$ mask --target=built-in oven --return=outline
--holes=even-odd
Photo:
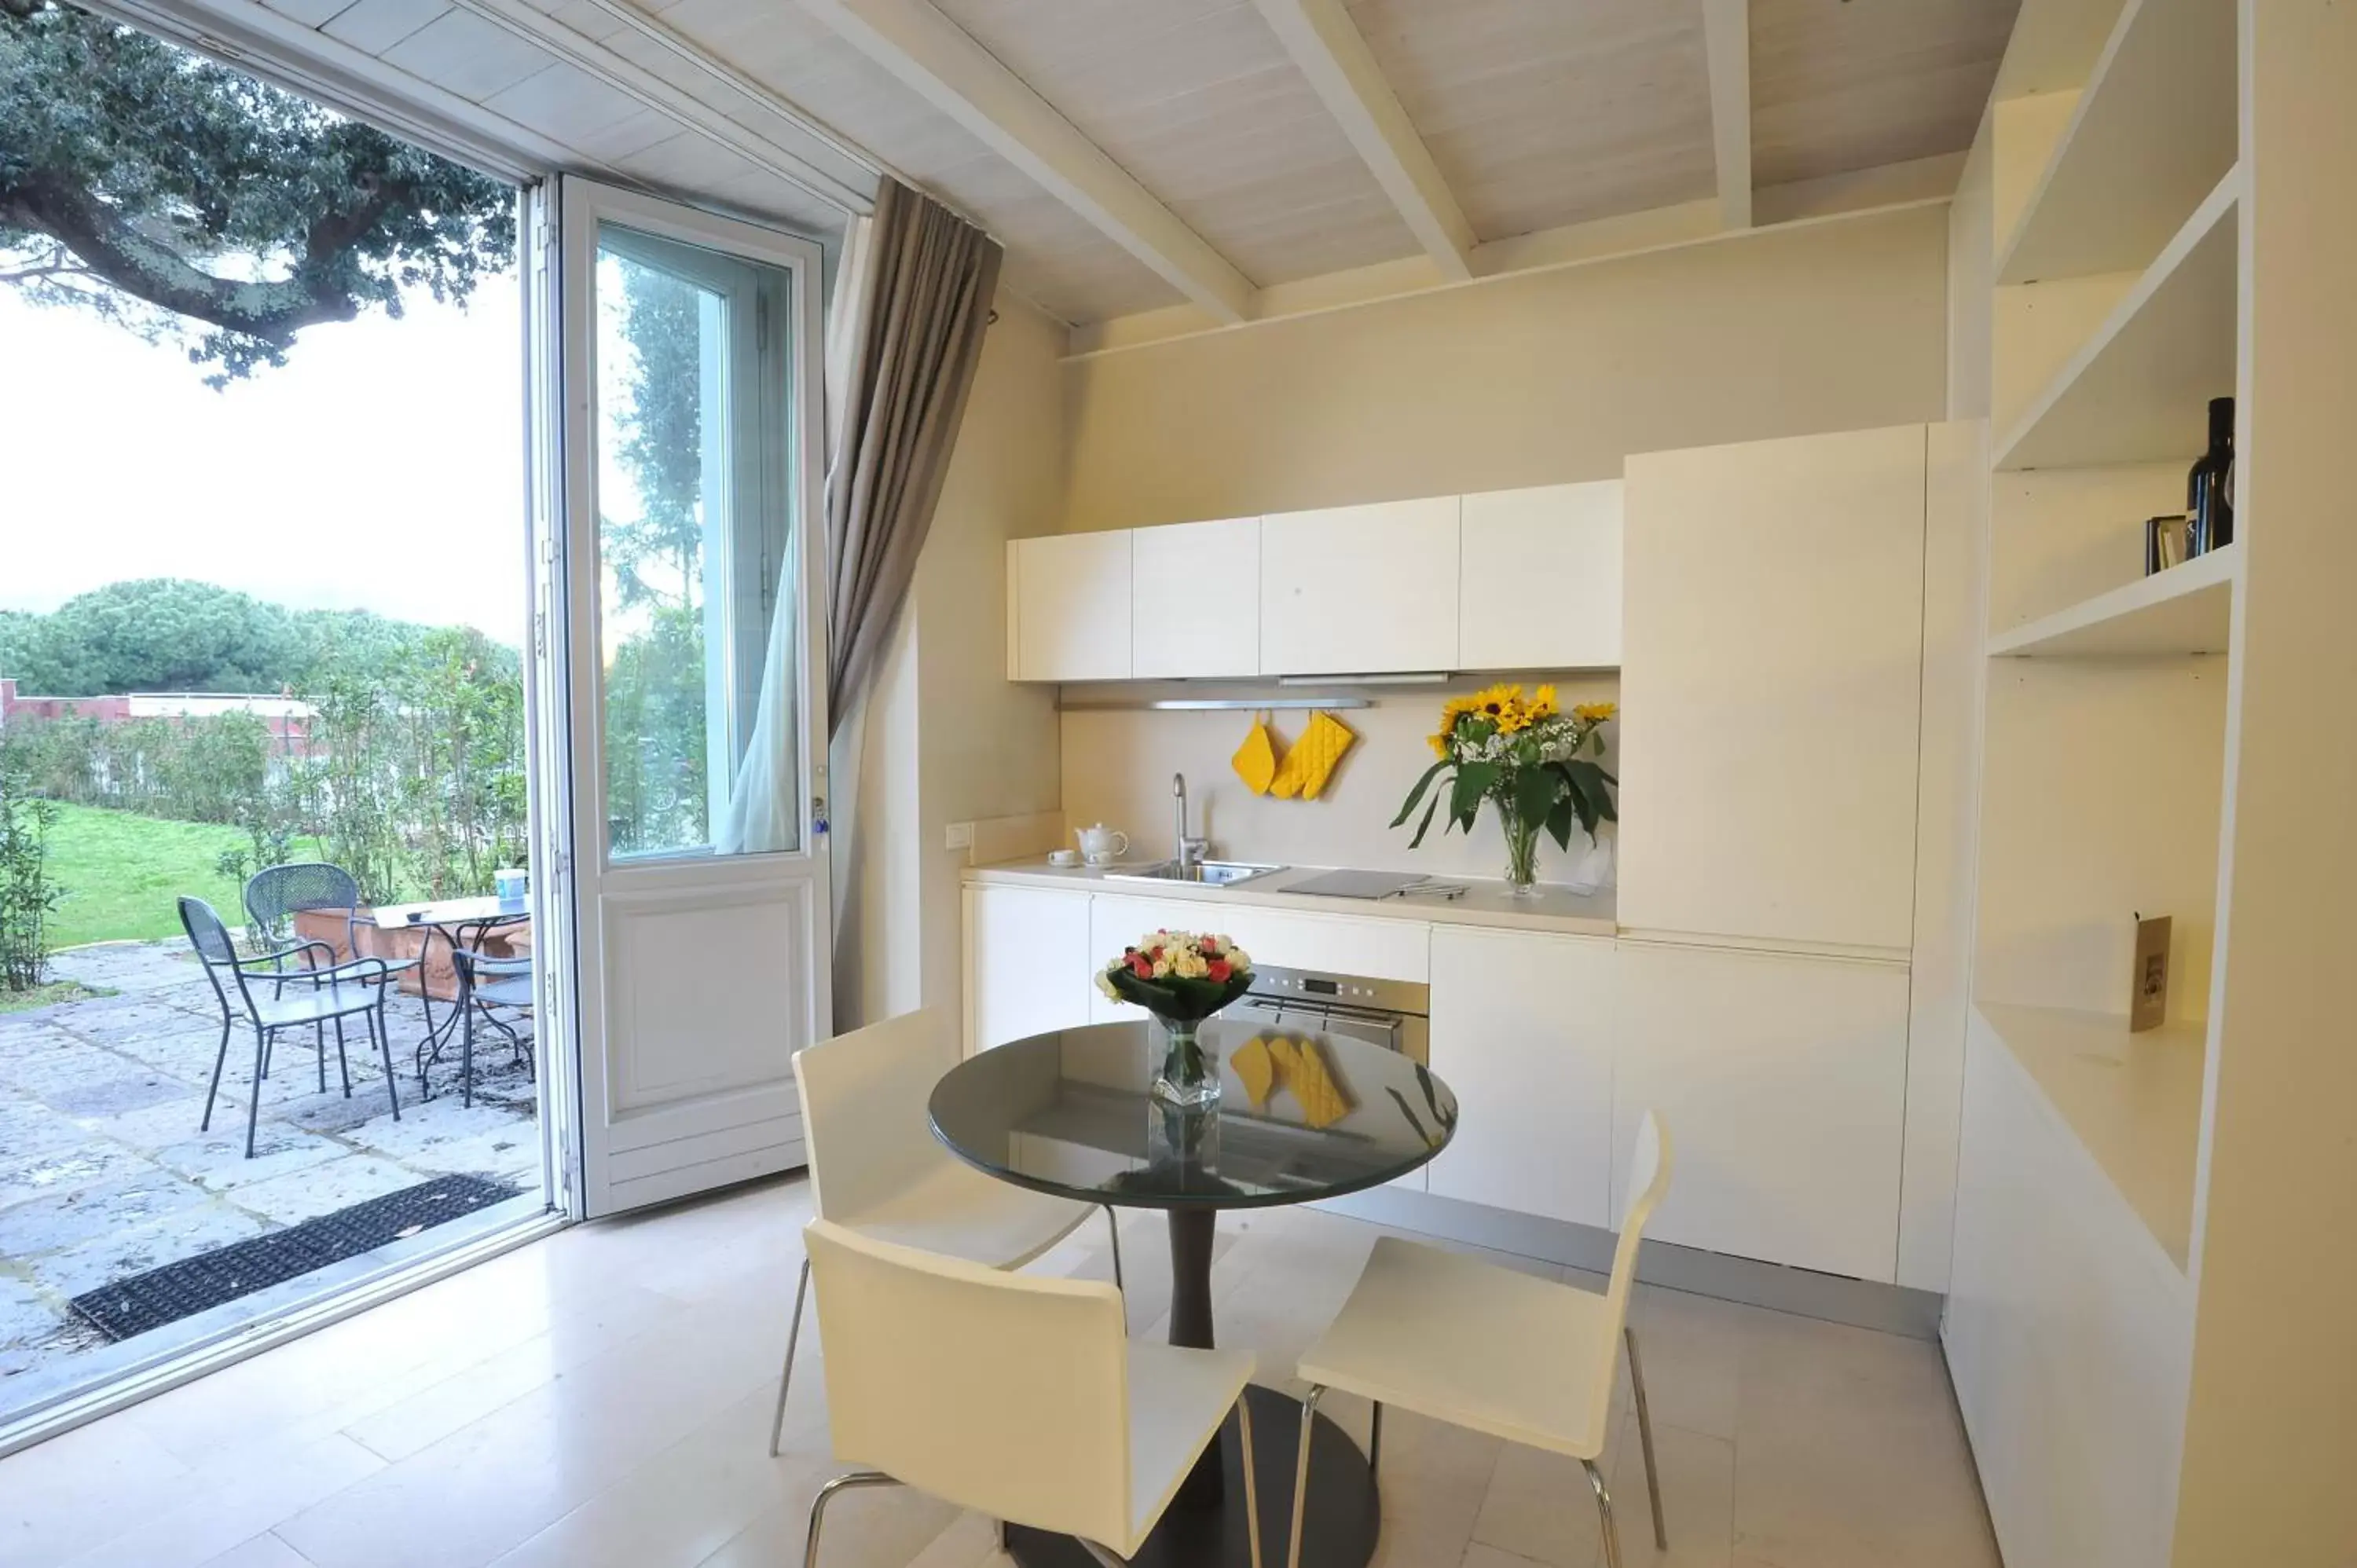
[[[1427,984],[1264,965],[1254,968],[1251,988],[1230,1010],[1230,1015],[1278,1027],[1337,1035],[1367,1041],[1398,1052],[1421,1064],[1428,1065],[1429,988]]]

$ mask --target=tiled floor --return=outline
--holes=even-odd
[[[784,1458],[769,1459],[765,1441],[808,1191],[795,1179],[643,1219],[578,1228],[0,1462],[0,1560],[16,1568],[110,1564],[156,1568],[760,1568],[798,1562],[809,1500],[834,1466],[825,1446],[822,1347],[805,1332]],[[1642,1287],[1634,1303],[1654,1408],[1673,1551],[1652,1552],[1627,1405],[1609,1468],[1623,1508],[1629,1561],[1742,1568],[1978,1568],[1997,1563],[1939,1353],[1933,1345]],[[1386,1420],[1381,1563],[1394,1568],[1586,1568],[1598,1560],[1594,1506],[1575,1466],[1399,1413]],[[1255,1349],[1265,1382],[1291,1388],[1286,1370],[1348,1293],[1377,1230],[1312,1210],[1265,1210],[1222,1224],[1213,1275],[1222,1343]],[[830,1512],[826,1568],[980,1568],[997,1560],[986,1522],[912,1493],[883,1488],[850,1494]],[[1169,1292],[1159,1220],[1133,1215],[1124,1227],[1134,1326],[1158,1337]],[[1034,1267],[1103,1277],[1103,1228],[1091,1225]],[[1329,1408],[1363,1439],[1365,1409],[1338,1397]]]
[[[409,1055],[425,1030],[420,1003],[404,995],[386,1010],[404,1113],[395,1121],[363,1026],[347,1029],[352,1095],[343,1096],[331,1047],[322,1092],[307,1029],[283,1034],[262,1100],[255,1157],[243,1150],[252,1035],[234,1035],[210,1133],[198,1129],[220,1040],[220,1013],[210,986],[182,942],[103,944],[57,954],[54,971],[114,994],[0,1015],[0,1413],[24,1404],[20,1392],[36,1377],[46,1389],[99,1339],[65,1312],[67,1298],[107,1282],[301,1221],[449,1173],[475,1173],[538,1190],[541,1161],[533,1079],[501,1041],[478,1035],[479,1092],[471,1109],[441,1090],[455,1084],[456,1062],[433,1069],[437,1098],[421,1102]]]

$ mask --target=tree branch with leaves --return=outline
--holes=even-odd
[[[424,288],[436,300],[465,301],[481,280],[513,265],[513,191],[493,179],[124,26],[55,0],[0,0],[0,280],[32,300],[88,309],[155,339],[181,337],[215,387],[284,362],[298,331],[322,322],[350,320],[373,307],[398,317],[404,292]]]

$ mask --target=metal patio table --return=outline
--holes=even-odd
[[[418,955],[419,995],[427,1026],[414,1053],[421,1093],[427,1095],[427,1069],[441,1062],[441,1051],[463,1024],[468,999],[463,975],[458,977],[461,991],[446,1019],[436,1024],[427,971],[432,941],[436,934],[455,951],[458,947],[478,948],[486,934],[531,919],[528,899],[501,899],[493,894],[379,907],[371,917],[374,925],[383,930],[419,930],[425,932]]]
[[[978,1053],[945,1073],[930,1098],[932,1128],[944,1144],[977,1169],[1017,1186],[1088,1203],[1166,1210],[1173,1271],[1168,1342],[1205,1349],[1215,1345],[1210,1273],[1219,1211],[1311,1202],[1377,1187],[1415,1171],[1448,1145],[1458,1117],[1453,1093],[1422,1064],[1371,1042],[1211,1019],[1201,1037],[1217,1053],[1224,1090],[1207,1111],[1178,1112],[1150,1094],[1163,1050],[1160,1028],[1146,1021],[1092,1026],[1031,1036]],[[1133,1563],[1158,1568],[1249,1562],[1238,1432],[1232,1418]],[[1372,1555],[1381,1522],[1374,1464],[1340,1428],[1321,1413],[1312,1453],[1304,1561],[1322,1568],[1362,1568]],[[1281,1392],[1252,1387],[1263,1548],[1281,1551],[1289,1535],[1301,1406]],[[1254,1039],[1281,1036],[1313,1053],[1340,1098],[1315,1126],[1305,1099],[1280,1084],[1255,1105],[1234,1068],[1234,1052]],[[1072,1539],[1010,1526],[1007,1549],[1025,1568],[1082,1568],[1092,1561]]]

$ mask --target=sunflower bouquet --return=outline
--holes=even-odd
[[[1508,881],[1519,891],[1534,886],[1537,837],[1543,830],[1566,850],[1575,822],[1594,840],[1599,822],[1618,821],[1613,793],[1618,779],[1585,753],[1603,751],[1597,733],[1618,711],[1611,703],[1584,703],[1562,710],[1552,685],[1540,685],[1527,698],[1519,684],[1500,684],[1445,703],[1439,728],[1429,739],[1438,759],[1415,784],[1392,826],[1402,826],[1424,804],[1410,847],[1419,846],[1446,800],[1446,825],[1470,833],[1484,800],[1496,805],[1509,851]]]

